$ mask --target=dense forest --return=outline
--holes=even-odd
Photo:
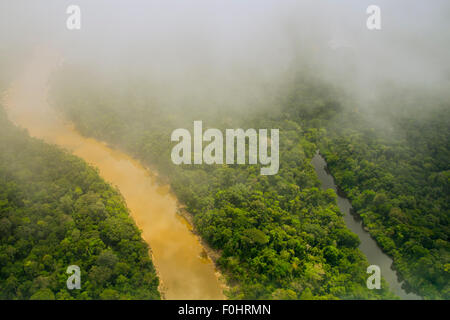
[[[449,202],[450,170],[450,102],[442,98],[409,89],[398,90],[394,88],[383,97],[381,105],[370,105],[371,114],[364,110],[343,108],[334,89],[324,86],[319,91],[331,93],[322,101],[313,99],[317,91],[310,83],[299,82],[286,100],[283,116],[290,119],[298,119],[298,123],[306,127],[312,140],[317,142],[337,183],[351,201],[357,215],[361,217],[365,226],[383,250],[393,257],[395,267],[411,289],[428,299],[450,299],[450,245],[448,241],[450,214]]]
[[[340,134],[333,132],[329,139],[324,139],[324,153],[331,171],[344,191],[348,194],[356,210],[373,236],[385,251],[394,257],[395,266],[404,278],[408,280],[409,285],[428,298],[450,298],[450,246],[448,240],[450,215],[449,200],[450,173],[449,160],[450,143],[449,138],[449,109],[446,105],[443,109],[433,110],[422,120],[415,119],[395,118],[395,125],[403,136],[394,139],[378,137],[366,129],[360,130],[349,129]]]
[[[197,106],[188,111],[178,106],[163,108],[152,104],[145,86],[130,86],[123,82],[109,86],[90,73],[85,74],[66,69],[54,78],[52,87],[53,105],[75,124],[81,133],[109,143],[123,150],[158,171],[161,182],[168,182],[181,203],[193,217],[196,229],[209,245],[221,253],[217,263],[226,277],[231,288],[227,296],[236,299],[365,299],[396,298],[388,289],[387,283],[383,283],[382,290],[368,290],[366,285],[368,261],[358,248],[359,238],[347,229],[336,203],[336,194],[331,190],[323,191],[310,162],[318,146],[309,133],[296,122],[284,118],[277,112],[268,117],[263,111],[257,115],[242,114],[238,116],[214,109],[208,111]],[[223,129],[233,127],[280,128],[280,172],[273,176],[261,176],[258,166],[224,165],[211,165],[176,166],[170,162],[170,131],[180,127],[191,128],[193,120],[203,119],[205,126]],[[122,87],[120,91],[113,90],[114,87]]]
[[[30,137],[25,131],[14,126],[7,118],[4,110],[0,106],[0,299],[160,299],[158,288],[159,281],[149,255],[147,244],[142,240],[140,233],[130,216],[121,195],[101,178],[96,170],[80,159],[56,147]],[[72,264],[81,268],[81,290],[68,290],[66,284],[68,277],[66,270]]]

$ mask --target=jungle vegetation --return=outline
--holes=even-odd
[[[78,74],[62,76],[53,82],[53,105],[74,123],[82,134],[104,141],[125,151],[157,171],[163,183],[169,183],[180,202],[194,218],[195,228],[211,247],[221,252],[218,265],[226,276],[231,289],[228,293],[230,298],[239,299],[368,299],[395,298],[385,283],[382,290],[368,290],[366,285],[368,261],[358,248],[359,238],[347,229],[336,203],[336,194],[331,190],[323,191],[310,161],[318,146],[300,124],[276,113],[271,116],[258,115],[222,116],[220,109],[207,112],[201,108],[184,109],[176,106],[168,110],[147,104],[145,87],[127,87],[119,92],[94,80],[92,76],[84,77]],[[176,128],[189,128],[196,119],[203,119],[204,126],[224,129],[233,127],[280,128],[280,172],[273,176],[262,176],[258,166],[240,165],[173,165],[170,160],[171,143],[170,134]]]
[[[0,107],[0,299],[160,299],[158,288],[159,281],[149,255],[147,244],[142,239],[140,233],[129,214],[127,207],[119,192],[104,181],[96,170],[80,159],[58,148],[28,136],[27,132],[15,126],[8,120],[4,110]],[[81,268],[81,290],[68,290],[66,284],[68,277],[66,270],[72,264]]]
[[[383,250],[393,258],[395,268],[406,282],[408,287],[427,299],[450,299],[450,245],[448,240],[450,215],[449,203],[450,171],[450,103],[448,99],[417,90],[393,87],[375,104],[367,106],[370,112],[359,107],[345,108],[335,89],[328,86],[318,86],[306,81],[299,81],[293,88],[290,95],[286,97],[284,107],[284,118],[294,119],[305,128],[310,141],[316,142],[327,161],[328,168],[339,186],[351,201],[355,214],[361,217],[365,226]],[[330,92],[322,99],[315,99],[319,93]]]

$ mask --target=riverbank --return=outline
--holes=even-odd
[[[214,264],[215,274],[220,283],[223,292],[229,291],[230,287],[227,283],[226,278],[218,266],[217,261],[221,255],[220,251],[212,249],[206,241],[201,236],[196,229],[193,219],[193,215],[186,210],[184,206],[177,199],[177,207],[176,212],[180,217],[188,229],[197,239],[203,249],[199,256],[200,259],[204,259],[209,263]],[[167,180],[162,178],[157,172],[157,169],[143,164],[142,160],[132,158],[139,163],[146,172],[147,175],[153,179],[161,192],[165,194],[171,194],[175,199],[176,197],[172,191]],[[119,147],[106,142],[100,142],[110,149],[117,149],[127,155],[127,150],[123,150]],[[164,292],[167,288],[164,285],[161,279],[160,290],[161,295],[164,296]],[[76,130],[75,125],[72,130]],[[73,125],[68,123],[67,123],[67,125]]]
[[[229,291],[231,287],[227,283],[226,278],[218,266],[217,261],[221,257],[221,252],[213,249],[206,242],[201,236],[196,229],[194,223],[192,214],[191,214],[180,204],[177,210],[177,212],[182,218],[186,220],[186,222],[190,227],[191,232],[196,236],[201,243],[203,247],[204,251],[202,253],[203,258],[208,259],[213,263],[216,269],[216,275],[221,283],[221,286],[224,292]]]

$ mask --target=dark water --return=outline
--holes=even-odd
[[[352,206],[348,199],[340,196],[337,191],[337,187],[332,176],[326,171],[326,163],[323,157],[318,152],[313,158],[311,163],[312,163],[319,178],[322,184],[322,189],[333,189],[337,194],[337,203],[340,210],[344,215],[344,219],[346,224],[349,229],[358,235],[361,241],[359,248],[366,256],[370,264],[379,266],[381,270],[381,275],[389,284],[390,289],[401,298],[407,300],[418,300],[422,298],[412,293],[408,293],[402,289],[402,282],[399,281],[396,271],[391,268],[393,260],[381,250],[368,232],[364,230],[361,221],[358,221],[351,213]]]

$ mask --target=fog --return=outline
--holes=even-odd
[[[219,108],[242,109],[275,105],[277,93],[299,73],[310,73],[346,91],[360,108],[372,108],[388,88],[419,89],[438,96],[446,96],[450,87],[450,3],[445,0],[424,1],[414,0],[383,1],[347,0],[294,1],[286,0],[203,0],[185,1],[89,0],[83,1],[39,0],[2,0],[0,4],[0,39],[1,59],[8,59],[9,54],[26,60],[36,46],[50,47],[60,53],[65,63],[85,67],[102,79],[144,79],[162,105],[200,105],[205,108]],[[67,30],[66,25],[66,9],[71,3],[81,7],[81,30]],[[381,8],[381,30],[368,30],[366,8],[373,3]],[[17,59],[18,66],[24,60]]]

